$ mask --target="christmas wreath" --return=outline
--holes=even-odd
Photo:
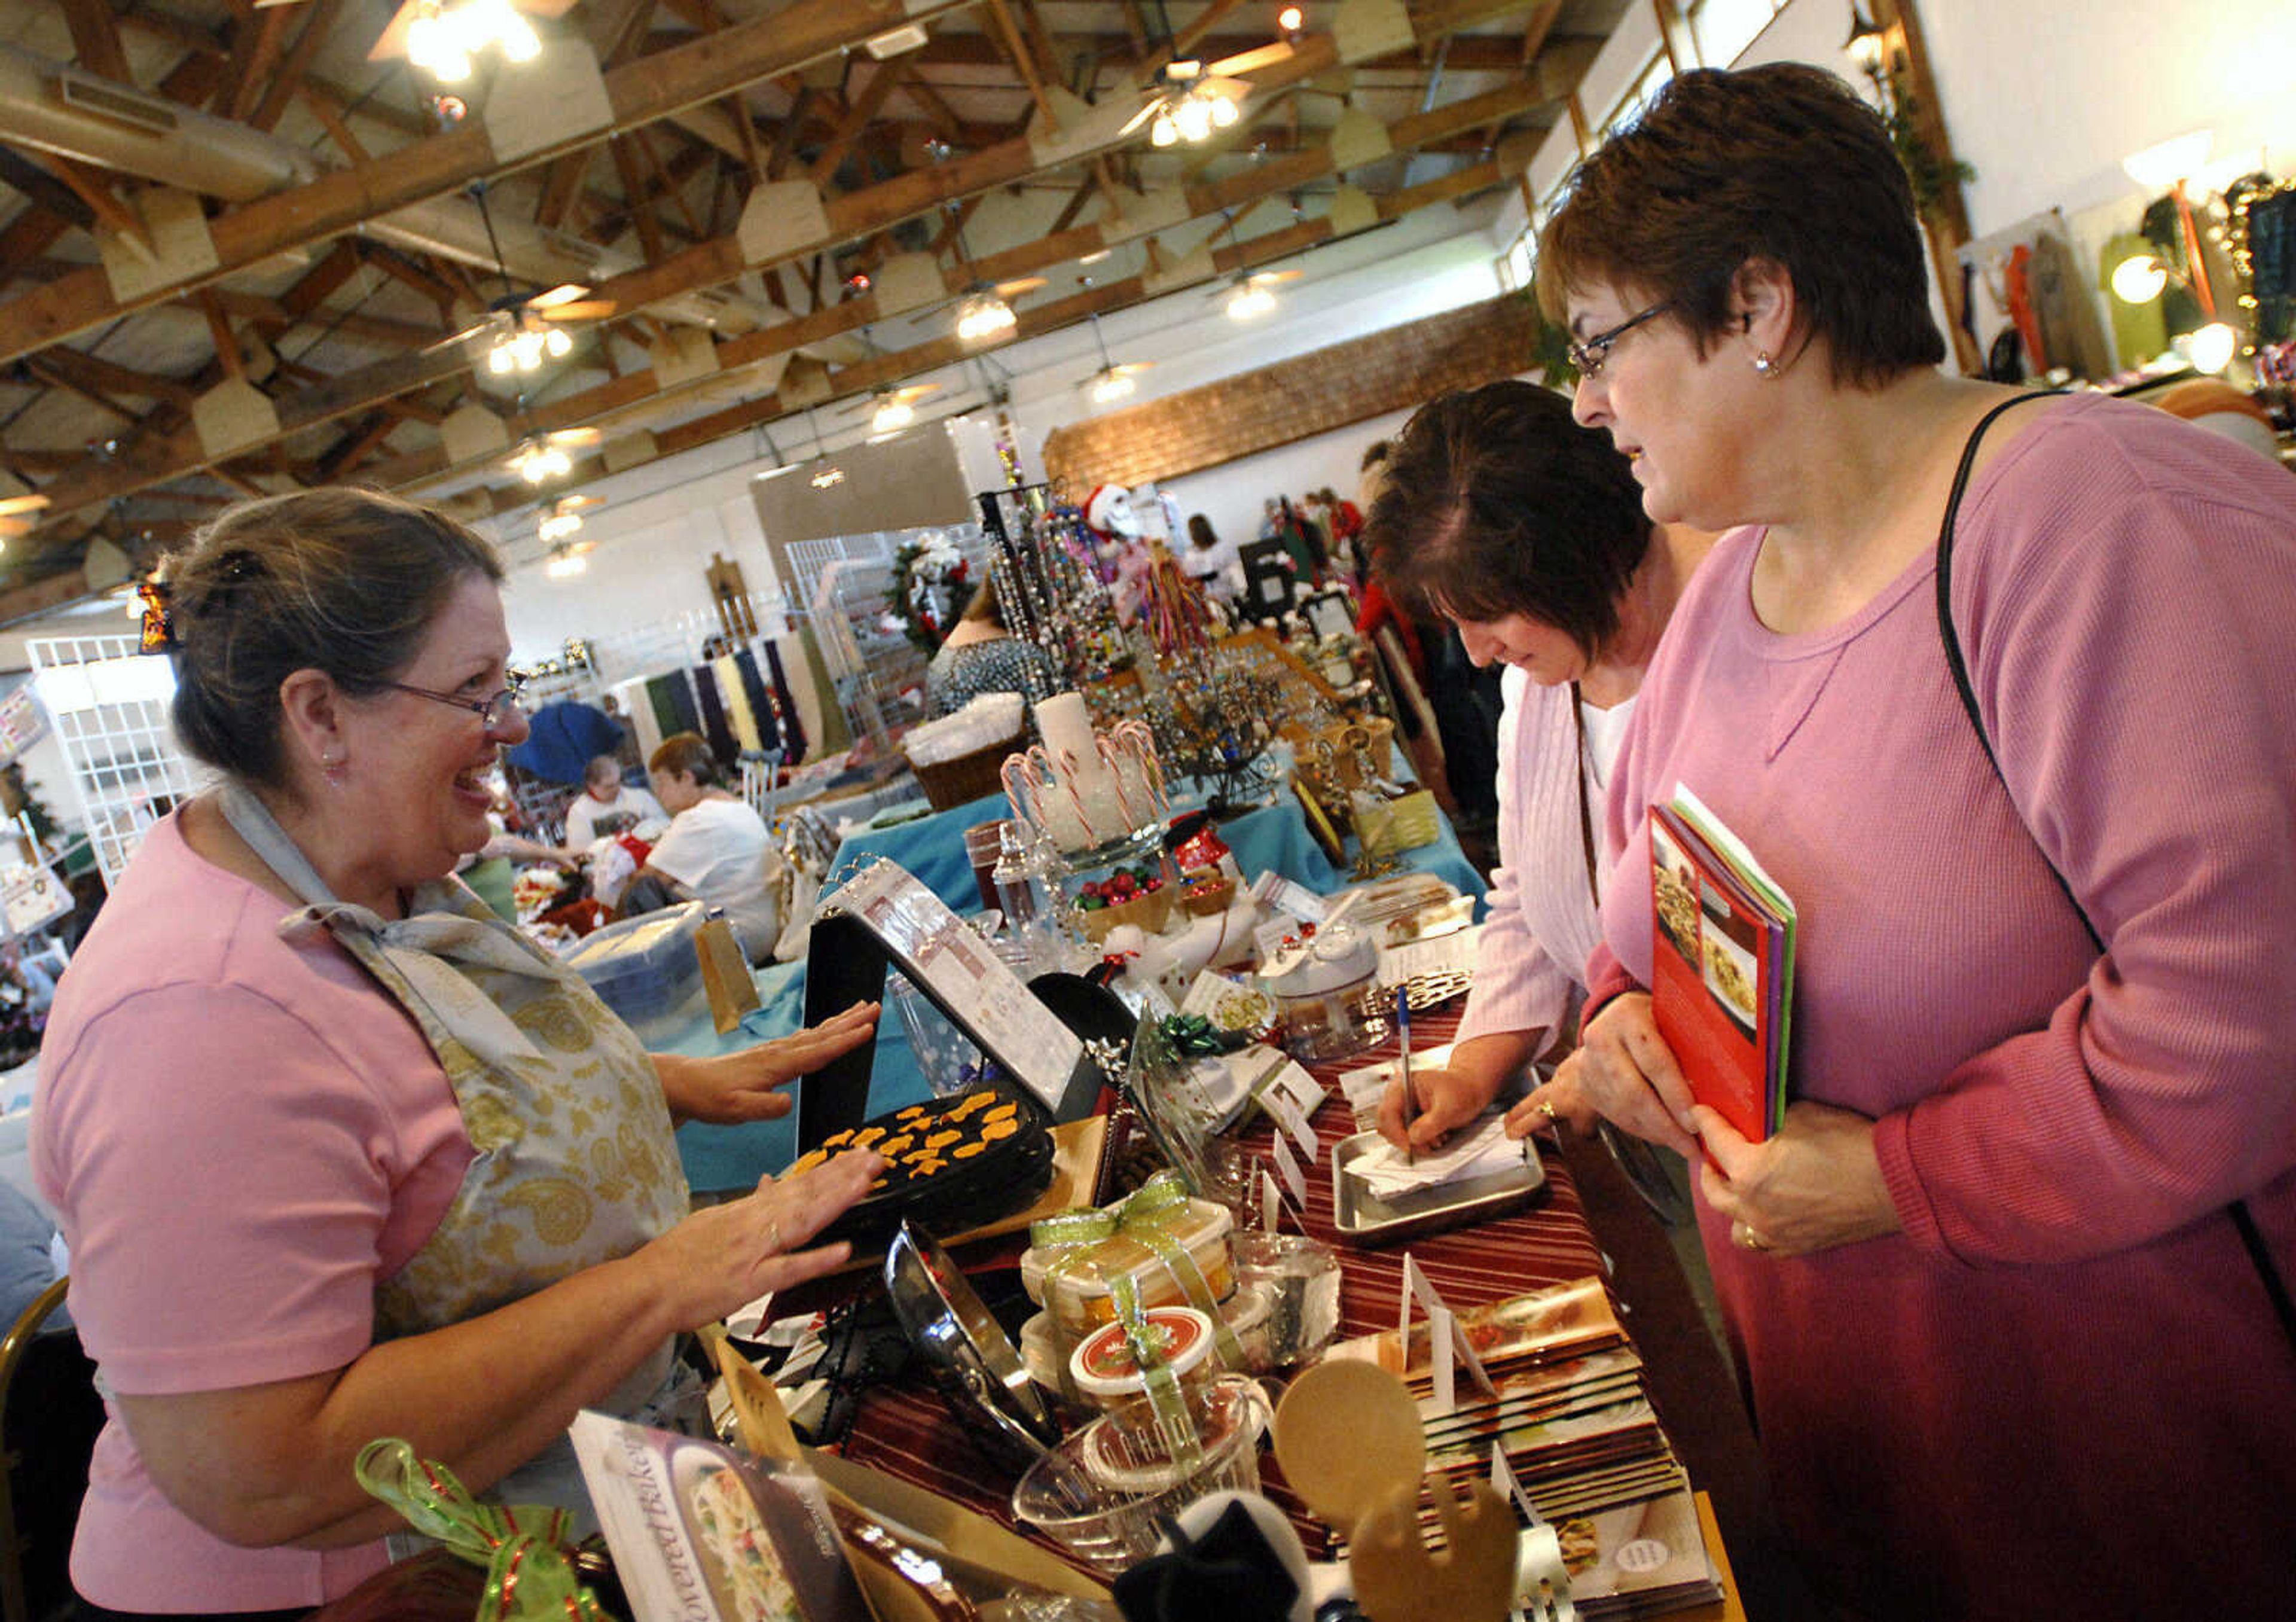
[[[887,591],[886,608],[909,640],[928,655],[936,651],[971,596],[970,563],[947,536],[937,531],[903,545],[896,555],[892,579]]]

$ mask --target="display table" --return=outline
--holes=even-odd
[[[979,912],[979,895],[963,842],[965,828],[1010,815],[1002,793],[890,827],[858,830],[842,842],[832,868],[832,884],[879,858],[896,861],[961,915]],[[677,1139],[690,1188],[709,1194],[743,1190],[796,1158],[794,1118],[728,1127],[692,1124],[678,1129]],[[1299,803],[1288,797],[1219,826],[1243,873],[1275,872],[1320,894],[1339,890],[1349,881],[1332,866],[1309,835]],[[770,965],[755,974],[763,1007],[735,1032],[721,1036],[700,1016],[664,1048],[698,1058],[729,1053],[800,1028],[804,1003],[804,965]],[[880,1025],[867,1111],[872,1117],[929,1096],[898,1018],[889,1009]],[[1438,812],[1439,840],[1402,854],[1404,868],[1435,874],[1463,893],[1481,898],[1487,885],[1464,853],[1448,819]]]
[[[1620,1305],[1623,1323],[1646,1360],[1652,1399],[1697,1488],[1710,1495],[1749,1615],[1768,1618],[1816,1615],[1777,1536],[1747,1420],[1717,1347],[1706,1335],[1662,1234],[1597,1145],[1540,1146],[1548,1186],[1536,1205],[1513,1215],[1386,1248],[1356,1248],[1338,1239],[1333,1228],[1329,1151],[1356,1128],[1335,1080],[1340,1071],[1395,1056],[1392,1043],[1335,1065],[1309,1066],[1332,1094],[1314,1118],[1320,1154],[1311,1173],[1306,1231],[1337,1248],[1342,1260],[1341,1337],[1390,1328],[1398,1321],[1406,1249],[1455,1310],[1592,1274],[1604,1277]],[[976,1451],[921,1373],[867,1393],[842,1452],[849,1460],[911,1481],[1013,1527],[1009,1497],[1014,1479]],[[969,1272],[1015,1264],[1021,1241],[1009,1238],[960,1248],[954,1258]],[[1414,1040],[1423,1049],[1450,1040],[1458,1018],[1457,1005],[1414,1020]],[[1259,1116],[1235,1136],[1242,1149],[1266,1157],[1274,1129]],[[824,1281],[803,1298],[816,1305],[876,1280]],[[1262,1456],[1263,1481],[1273,1495],[1294,1510],[1271,1456]],[[1721,1618],[1721,1607],[1682,1615]]]

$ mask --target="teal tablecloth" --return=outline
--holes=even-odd
[[[979,896],[962,840],[965,828],[1010,814],[1001,792],[922,819],[880,829],[860,829],[842,842],[832,867],[832,877],[840,877],[881,857],[898,862],[959,913],[979,911]],[[676,1134],[689,1184],[700,1192],[746,1189],[766,1172],[782,1169],[796,1157],[794,1116],[726,1128],[689,1124]],[[1219,829],[1246,875],[1273,870],[1321,894],[1344,887],[1346,876],[1333,869],[1308,833],[1300,805],[1289,797],[1223,824]],[[705,1019],[668,1046],[672,1051],[701,1056],[734,1051],[768,1036],[793,1032],[803,1020],[804,965],[772,965],[757,975],[763,1006],[745,1021],[745,1029],[720,1037]],[[873,1116],[930,1096],[899,1020],[889,1005],[879,1029],[866,1113]],[[1403,854],[1406,867],[1439,875],[1464,893],[1482,897],[1487,886],[1459,845],[1447,819],[1440,819],[1438,841]]]
[[[966,828],[1011,815],[1001,791],[940,813],[886,828],[857,830],[841,843],[831,873],[840,879],[878,857],[896,861],[959,913],[980,910],[979,894],[962,841]],[[1249,876],[1273,870],[1321,894],[1344,887],[1347,876],[1333,869],[1308,832],[1298,802],[1285,795],[1275,803],[1221,824],[1218,831],[1234,852],[1240,870]],[[1447,819],[1439,816],[1437,842],[1403,853],[1405,867],[1439,875],[1463,893],[1481,897],[1487,888],[1480,875],[1465,856]]]

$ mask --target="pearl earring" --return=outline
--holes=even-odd
[[[1778,375],[1779,368],[1768,350],[1758,350],[1752,361],[1752,366],[1757,374],[1766,379],[1773,378]]]

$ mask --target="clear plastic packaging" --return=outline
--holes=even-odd
[[[1339,1325],[1341,1265],[1332,1247],[1312,1238],[1243,1231],[1234,1237],[1233,1246],[1241,1280],[1238,1294],[1259,1295],[1267,1304],[1257,1336],[1266,1361],[1259,1368],[1287,1366],[1316,1357],[1335,1335]]]
[[[1110,1286],[1119,1276],[1133,1279],[1143,1306],[1190,1305],[1187,1280],[1177,1276],[1160,1251],[1176,1245],[1192,1259],[1213,1302],[1224,1301],[1234,1289],[1234,1272],[1228,1239],[1234,1223],[1230,1211],[1209,1200],[1191,1198],[1167,1220],[1148,1229],[1126,1231],[1087,1246],[1032,1247],[1020,1258],[1023,1285],[1030,1298],[1046,1306],[1061,1327],[1078,1336],[1114,1319]]]
[[[600,928],[578,943],[567,955],[565,960],[612,1010],[643,1036],[675,1036],[702,1004],[704,984],[696,941],[708,911],[702,902],[693,901]]]

